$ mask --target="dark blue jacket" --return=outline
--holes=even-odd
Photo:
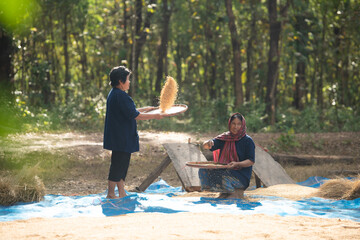
[[[117,151],[121,151],[131,153],[139,151],[139,138],[137,130],[137,123],[135,119],[140,113],[136,108],[135,104],[131,97],[124,91],[117,88],[112,88],[107,97],[106,112],[103,145],[104,149],[112,150]]]

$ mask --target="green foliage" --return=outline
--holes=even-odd
[[[18,96],[17,101],[17,107],[22,117],[22,131],[29,132],[64,130],[78,130],[99,131],[103,129],[105,110],[106,105],[104,97],[100,94],[93,98],[88,97],[82,100],[81,96],[71,99],[70,103],[65,105],[61,104],[54,106],[50,109],[46,106],[42,107],[29,107],[25,101],[26,97],[23,101],[22,97]]]
[[[42,179],[50,179],[63,176],[66,174],[64,170],[71,166],[73,159],[70,158],[70,156],[63,154],[59,151],[54,152],[46,151],[30,151],[32,152],[14,151],[13,147],[17,144],[15,144],[2,140],[2,152],[0,152],[0,169],[12,172],[14,176],[17,176],[17,182],[26,182],[26,179],[32,179],[36,176],[38,176]]]
[[[266,127],[267,127],[264,121],[263,121],[265,117],[264,113],[265,111],[265,104],[260,102],[254,102],[256,103],[251,102],[247,102],[240,108],[239,112],[244,116],[246,120],[247,132],[261,132],[265,131]]]
[[[278,109],[277,116],[277,123],[273,126],[267,126],[264,120],[265,104],[261,102],[246,102],[241,108],[234,108],[233,105],[220,100],[211,100],[209,101],[203,101],[187,103],[189,108],[186,112],[176,116],[164,118],[160,120],[156,120],[138,121],[139,129],[144,130],[178,131],[201,132],[218,132],[227,131],[227,125],[228,119],[234,112],[239,112],[245,117],[247,126],[247,132],[285,132],[294,131],[298,133],[347,131],[360,131],[360,114],[352,109],[344,107],[332,107],[325,110],[321,110],[314,105],[309,105],[302,112],[292,107]],[[106,98],[100,94],[93,98],[87,98],[83,99],[79,96],[66,105],[60,104],[49,109],[48,106],[41,107],[29,107],[26,102],[26,98],[18,96],[16,100],[16,107],[13,111],[17,112],[17,120],[11,123],[17,122],[18,129],[16,131],[34,132],[43,131],[65,131],[69,130],[92,131],[102,131],[104,122],[106,107]],[[145,101],[140,101],[137,105],[142,106],[146,106]]]
[[[104,117],[106,104],[103,96],[100,94],[93,98],[87,97],[89,98],[83,99],[80,97],[71,100],[69,104],[65,105],[61,105],[57,108],[53,110],[51,117],[54,124],[54,128],[58,130],[62,129],[64,125],[70,129],[87,130],[97,131],[103,128]]]
[[[6,136],[7,134],[16,132],[20,130],[21,125],[21,121],[20,110],[19,112],[16,106],[15,106],[13,97],[8,94],[4,89],[2,85],[0,83],[0,136]]]
[[[307,105],[303,111],[299,111],[292,107],[286,108],[280,108],[278,111],[278,120],[275,126],[274,131],[285,132],[289,131],[290,129],[294,129],[296,133],[326,132],[349,131],[355,131],[355,132],[360,130],[359,123],[360,117],[360,113],[351,108],[347,108],[342,106],[333,106],[327,109],[320,109],[314,105]]]
[[[0,24],[13,31],[16,29],[19,29],[19,25],[21,25],[29,21],[31,21],[32,16],[36,7],[36,1],[34,0],[14,0],[12,1],[1,1],[0,4]]]
[[[282,134],[280,136],[276,141],[281,149],[283,149],[287,151],[300,146],[300,142],[296,140],[295,133],[294,129],[289,129],[288,133]]]
[[[360,81],[358,70],[360,52],[358,48],[360,32],[356,21],[360,7],[358,1],[309,1],[307,5],[300,1],[291,7],[283,19],[278,18],[283,22],[279,41],[281,52],[278,69],[276,119],[275,125],[267,126],[263,120],[270,116],[265,115],[265,105],[263,99],[267,90],[266,80],[269,40],[268,9],[265,1],[234,2],[233,7],[239,39],[242,79],[244,93],[249,93],[250,100],[241,106],[235,108],[233,53],[228,19],[224,3],[219,1],[173,1],[169,4],[170,24],[166,61],[160,64],[157,60],[162,31],[163,17],[160,0],[151,5],[148,1],[142,1],[142,18],[132,19],[133,14],[137,14],[135,1],[106,1],[80,0],[72,1],[50,0],[1,2],[0,23],[12,18],[13,45],[18,49],[12,55],[13,75],[15,90],[22,94],[14,104],[1,100],[0,119],[0,131],[43,131],[77,129],[82,130],[102,130],[105,108],[105,97],[97,92],[106,94],[108,90],[108,73],[113,66],[124,64],[131,68],[138,63],[138,68],[132,83],[135,87],[134,100],[149,104],[158,95],[157,74],[158,69],[175,78],[179,85],[179,103],[187,103],[190,109],[181,115],[156,121],[139,121],[139,128],[175,131],[227,131],[227,118],[234,112],[240,112],[246,117],[248,132],[262,132],[273,131],[288,132],[291,128],[296,132],[347,131],[359,131],[359,111]],[[306,107],[292,108],[295,98],[294,90],[299,90],[299,104]],[[303,78],[299,78],[299,62],[304,63]],[[303,79],[300,85],[295,84],[297,79]],[[153,18],[146,18],[150,10]],[[247,76],[251,76],[251,82],[247,82]],[[133,59],[138,53],[140,58]]]

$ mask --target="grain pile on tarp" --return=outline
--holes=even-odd
[[[352,200],[360,197],[360,178],[353,180],[347,179],[333,179],[325,181],[325,183],[321,186],[320,187],[316,196],[319,197],[333,199],[341,199]]]

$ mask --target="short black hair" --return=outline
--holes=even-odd
[[[127,68],[124,66],[115,66],[117,67],[113,67],[109,74],[110,79],[110,83],[112,87],[115,87],[119,85],[119,80],[124,83],[126,82],[127,76],[131,74],[131,71]]]

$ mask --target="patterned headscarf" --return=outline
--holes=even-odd
[[[214,138],[220,140],[225,141],[225,143],[220,156],[220,149],[213,151],[213,154],[214,162],[218,162],[220,163],[227,164],[231,162],[238,162],[239,160],[238,155],[236,149],[235,142],[239,140],[246,135],[246,122],[244,117],[239,113],[235,113],[229,118],[228,125],[229,131],[225,132],[221,134]],[[240,115],[242,118],[242,124],[241,128],[237,134],[235,135],[230,132],[230,128],[231,122],[236,118],[232,118],[236,115]]]

